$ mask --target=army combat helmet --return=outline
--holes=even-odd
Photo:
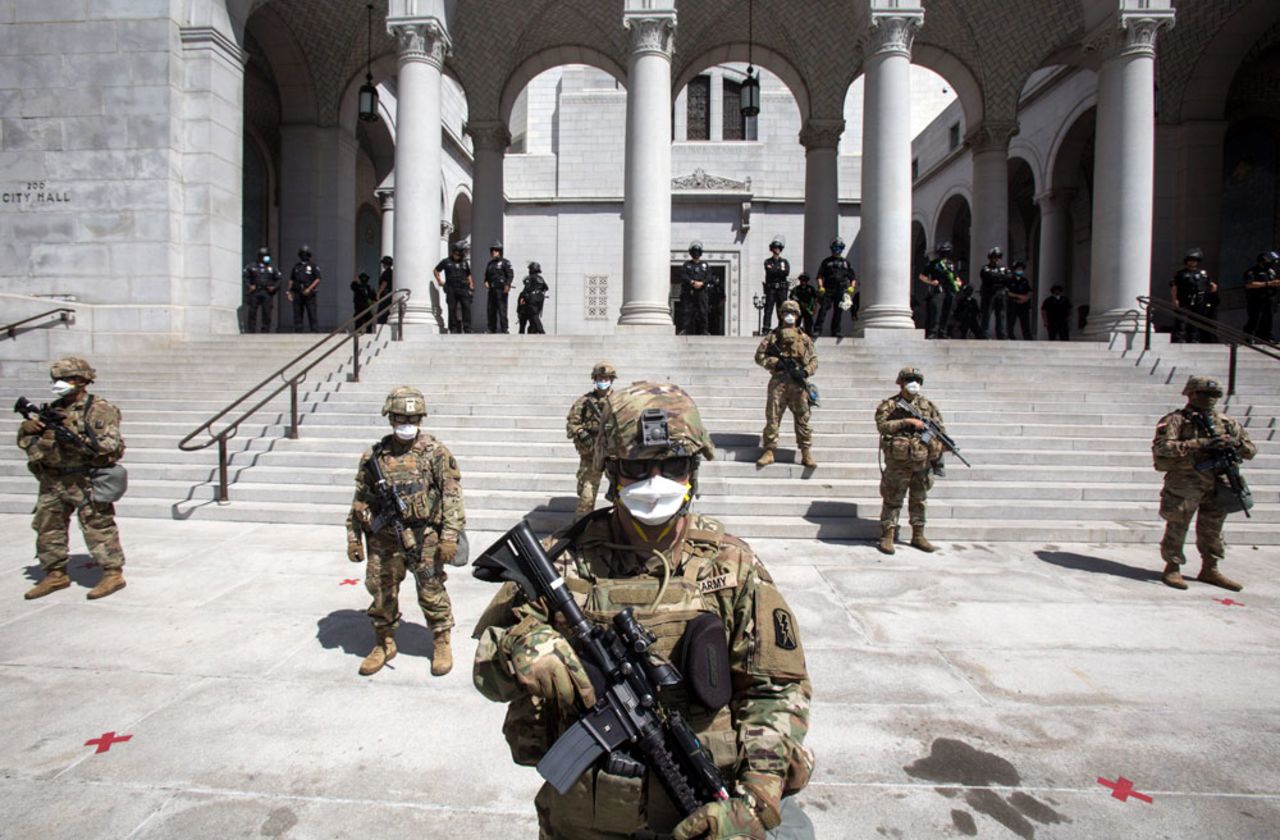
[[[381,412],[382,416],[400,415],[410,417],[424,417],[427,413],[424,395],[419,390],[410,386],[400,386],[391,391],[385,401]]]
[[[591,377],[594,380],[609,379],[617,379],[617,374],[616,370],[612,364],[606,361],[601,361],[594,366],[591,372]]]
[[[606,471],[610,479],[608,498],[615,499],[618,492],[619,460],[664,460],[670,458],[691,458],[690,481],[696,494],[696,479],[698,464],[701,459],[713,460],[715,452],[713,442],[703,423],[696,403],[683,389],[674,384],[640,381],[615,391],[605,404],[595,456],[597,468]]]
[[[85,359],[77,357],[64,357],[51,363],[50,376],[52,380],[64,380],[77,378],[87,383],[95,382],[96,372]]]
[[[895,380],[896,384],[900,384],[911,381],[914,381],[922,385],[924,384],[924,376],[919,368],[911,367],[903,367],[899,372],[897,379]]]
[[[1199,375],[1192,375],[1188,379],[1181,393],[1185,396],[1191,396],[1197,393],[1208,393],[1218,398],[1222,397],[1224,392],[1220,382],[1212,377]]]
[[[787,300],[782,303],[779,310],[781,314],[785,316],[788,313],[795,315],[798,319],[801,314],[801,309],[799,303],[793,300]]]

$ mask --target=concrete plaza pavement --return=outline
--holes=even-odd
[[[97,603],[83,597],[100,575],[73,534],[72,588],[29,603],[20,596],[37,576],[27,517],[0,515],[0,700],[5,732],[0,745],[0,838],[144,838],[535,837],[535,771],[511,764],[500,730],[504,708],[485,701],[470,685],[471,629],[494,589],[458,569],[449,580],[459,627],[455,672],[437,680],[429,676],[430,638],[409,586],[402,591],[401,656],[371,679],[358,676],[356,666],[372,644],[362,568],[345,562],[341,527],[121,519],[129,588]],[[1280,836],[1280,586],[1275,583],[1280,547],[1231,546],[1224,570],[1247,585],[1240,595],[1194,583],[1186,593],[1160,585],[1154,546],[946,544],[933,556],[902,546],[894,557],[880,556],[870,544],[756,539],[754,545],[798,614],[815,690],[810,738],[819,768],[800,800],[822,837],[1265,838]],[[1151,800],[1112,797],[1121,776]],[[84,743],[110,731],[123,738],[104,752]],[[496,535],[474,533],[477,550]]]

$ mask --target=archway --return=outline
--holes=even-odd
[[[958,274],[967,277],[969,271],[971,250],[970,241],[970,231],[972,219],[970,203],[964,195],[957,193],[950,196],[943,205],[937,216],[934,239],[934,251],[943,243],[949,242],[952,246],[952,256]]]

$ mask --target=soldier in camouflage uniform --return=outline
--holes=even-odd
[[[56,398],[51,407],[62,417],[62,424],[80,443],[61,440],[36,417],[21,423],[16,444],[27,453],[28,467],[40,482],[32,526],[37,534],[35,551],[46,576],[23,596],[30,601],[71,585],[66,570],[69,558],[68,531],[71,514],[77,515],[85,542],[95,563],[104,571],[101,581],[86,595],[90,600],[104,597],[126,586],[122,571],[125,560],[114,515],[114,504],[95,502],[92,497],[90,470],[116,464],[126,449],[120,428],[121,412],[108,401],[87,393],[87,386],[95,380],[96,372],[84,359],[69,357],[55,361],[50,367],[51,389]]]
[[[780,424],[785,410],[790,410],[794,418],[796,439],[800,450],[802,465],[808,469],[818,466],[811,453],[812,435],[807,388],[783,371],[781,359],[794,359],[807,378],[816,372],[818,363],[813,341],[798,325],[800,318],[800,305],[795,301],[785,301],[780,308],[782,324],[763,339],[755,354],[755,362],[771,372],[767,395],[766,422],[763,431],[763,453],[756,463],[759,468],[774,463]]]
[[[726,533],[719,521],[689,512],[701,459],[714,457],[714,447],[691,398],[675,385],[638,382],[617,391],[609,399],[596,454],[607,475],[613,508],[598,511],[572,529],[572,547],[557,559],[560,574],[591,620],[603,626],[625,606],[658,638],[653,650],[665,657],[682,656],[685,629],[697,616],[710,615],[724,624],[733,694],[727,705],[715,711],[699,705],[682,687],[666,698],[668,709],[681,712],[711,753],[732,794],[728,801],[710,803],[683,820],[659,783],[651,779],[615,775],[595,765],[564,796],[545,784],[535,799],[542,838],[608,838],[657,837],[762,838],[781,823],[791,837],[813,836],[803,813],[788,796],[806,786],[814,761],[805,745],[811,690],[794,615],[748,544]],[[504,729],[517,764],[533,765],[595,698],[593,687],[566,638],[550,624],[544,602],[528,602],[514,584],[505,584],[480,621],[473,679],[480,692],[493,701],[511,704]]]
[[[883,554],[895,553],[894,542],[903,500],[909,491],[909,521],[913,530],[910,545],[922,551],[933,552],[937,548],[924,536],[927,494],[933,483],[931,464],[942,456],[942,444],[935,438],[927,444],[920,439],[924,424],[897,405],[899,399],[911,403],[922,415],[935,423],[945,432],[941,414],[934,404],[919,393],[924,381],[922,372],[913,366],[901,369],[896,381],[901,391],[879,403],[875,416],[881,451],[885,462],[880,485],[882,508],[880,517],[881,537],[877,546]]]
[[[1252,459],[1258,452],[1244,428],[1235,420],[1214,408],[1224,392],[1218,380],[1203,376],[1190,376],[1182,392],[1189,400],[1185,407],[1166,415],[1158,422],[1152,447],[1155,470],[1165,473],[1159,513],[1167,524],[1160,546],[1165,565],[1161,580],[1172,588],[1188,589],[1179,569],[1186,562],[1182,547],[1192,518],[1196,516],[1196,546],[1203,561],[1197,580],[1238,592],[1243,586],[1223,575],[1216,567],[1226,554],[1222,531],[1227,514],[1215,499],[1221,480],[1210,470],[1197,470],[1196,465],[1207,458],[1210,449],[1231,447],[1241,459]],[[1210,432],[1205,416],[1210,417],[1214,434]]]
[[[390,392],[382,409],[394,431],[362,455],[356,478],[356,489],[347,522],[348,556],[352,562],[364,562],[366,542],[369,547],[365,586],[374,599],[368,610],[378,642],[359,668],[361,675],[372,675],[397,654],[394,636],[399,623],[398,592],[407,570],[414,574],[419,602],[434,638],[431,672],[436,677],[450,672],[452,665],[450,634],[454,622],[443,567],[455,558],[465,522],[461,476],[455,459],[442,443],[418,427],[426,414],[425,399],[419,390],[404,385]],[[407,507],[405,539],[401,540],[390,523],[375,533],[370,530],[379,513],[373,478],[367,462],[376,457],[387,482],[395,487]]]
[[[610,363],[603,361],[594,366],[591,372],[593,388],[574,402],[568,414],[566,422],[566,435],[574,444],[580,458],[580,464],[576,475],[578,500],[574,518],[579,518],[591,512],[595,507],[602,471],[595,461],[594,453],[596,436],[600,427],[600,422],[610,389],[617,376],[616,370]]]

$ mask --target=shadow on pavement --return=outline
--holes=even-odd
[[[347,655],[363,658],[373,649],[374,635],[370,621],[365,612],[351,609],[337,610],[318,620],[316,638],[324,649],[340,648]],[[406,655],[430,658],[433,652],[433,636],[427,628],[421,625],[407,622],[403,620],[395,635],[396,646],[399,652]]]
[[[831,500],[813,500],[804,514],[804,520],[819,526],[815,537],[818,541],[846,541],[868,539],[874,540],[880,534],[878,521],[858,519],[859,509],[856,503]]]
[[[89,555],[84,554],[70,556],[66,570],[73,584],[86,588],[93,588],[101,579],[102,573]],[[34,584],[44,579],[46,575],[39,563],[24,567],[24,574],[29,581]]]
[[[1035,553],[1038,558],[1047,563],[1064,568],[1114,576],[1143,581],[1160,581],[1160,575],[1157,570],[1135,567],[1114,561],[1070,552],[1038,550]]]

